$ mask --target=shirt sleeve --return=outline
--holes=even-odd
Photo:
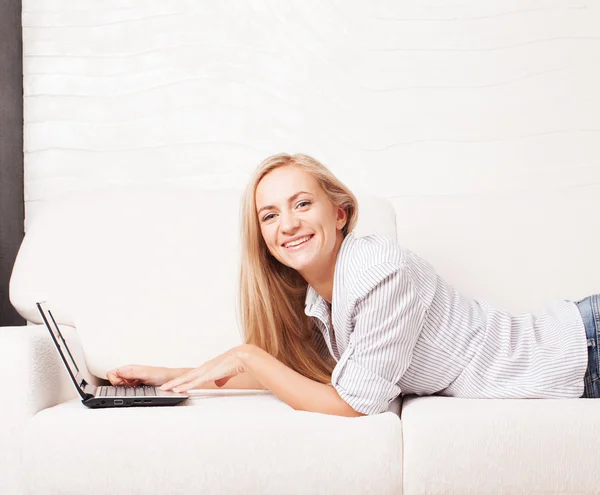
[[[383,264],[372,268],[364,277],[369,288],[367,293],[357,301],[354,314],[354,328],[347,348],[341,357],[332,373],[332,384],[340,396],[355,410],[364,414],[374,414],[387,411],[390,402],[402,393],[398,382],[410,364],[414,347],[419,336],[425,313],[425,309],[417,294],[409,273],[396,265]]]

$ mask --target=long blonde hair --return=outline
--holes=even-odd
[[[295,166],[313,175],[317,180],[331,202],[347,211],[347,221],[341,232],[344,238],[355,227],[358,216],[358,204],[355,195],[323,165],[312,157],[304,154],[291,155],[283,153],[268,157],[256,169],[246,189],[242,203],[242,252],[241,257],[239,310],[246,343],[254,344],[304,376],[321,383],[330,383],[335,361],[331,356],[327,358],[320,355],[313,342],[314,322],[304,312],[305,297],[308,284],[297,271],[279,262],[270,253],[262,236],[255,205],[255,195],[257,187],[262,178],[274,169],[284,166]]]

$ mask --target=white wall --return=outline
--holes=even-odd
[[[351,187],[389,197],[397,208],[401,239],[466,291],[517,308],[510,295],[510,283],[535,293],[531,305],[551,297],[578,297],[600,289],[598,255],[600,191],[600,3],[591,0],[446,2],[261,0],[228,2],[167,0],[82,2],[74,0],[23,0],[24,45],[26,214],[29,221],[46,201],[72,191],[144,183],[213,188],[242,187],[254,166],[268,155],[281,151],[309,153],[320,159]],[[551,270],[553,283],[539,282]]]

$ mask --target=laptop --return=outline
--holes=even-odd
[[[81,398],[84,405],[90,408],[123,407],[164,406],[179,404],[189,398],[188,394],[169,391],[163,391],[158,387],[143,385],[133,387],[121,386],[96,386],[87,382],[81,375],[79,369],[57,324],[50,310],[44,302],[38,302],[36,305],[64,364]]]

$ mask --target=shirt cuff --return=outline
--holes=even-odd
[[[346,402],[356,411],[368,415],[386,412],[389,408],[389,404],[402,393],[398,384],[393,384],[370,370],[355,362],[351,358],[344,361],[340,361],[332,373],[332,384],[342,399]]]

